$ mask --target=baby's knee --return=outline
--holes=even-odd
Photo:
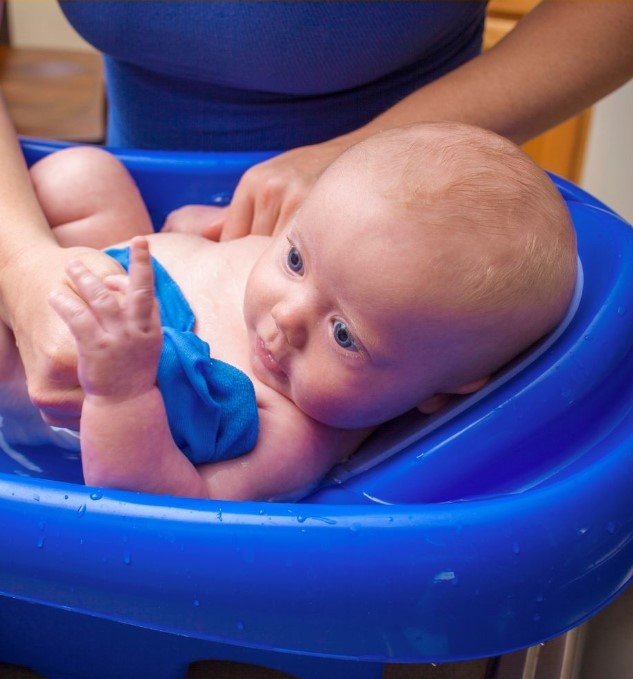
[[[57,192],[71,186],[76,190],[78,186],[91,184],[94,177],[105,178],[109,176],[118,177],[125,174],[125,170],[119,161],[111,154],[104,150],[97,147],[85,146],[72,146],[52,153],[39,160],[30,169],[31,179],[38,195],[51,191]]]
[[[64,227],[81,222],[79,233],[73,226],[73,232],[61,245],[80,244],[96,246],[92,241],[87,241],[82,237],[77,241],[76,236],[86,235],[87,219],[107,222],[107,245],[130,237],[127,228],[119,233],[113,224],[120,222],[134,224],[134,234],[151,232],[151,225],[137,188],[126,168],[115,156],[100,148],[92,146],[72,146],[49,155],[36,163],[31,169],[31,179],[38,199],[50,226],[57,229],[55,233],[61,242],[61,232],[58,227]]]

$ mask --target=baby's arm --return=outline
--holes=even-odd
[[[306,416],[290,401],[276,393],[271,401],[263,407],[258,394],[258,406],[260,422],[258,440],[254,450],[243,456],[222,462],[199,465],[198,470],[206,485],[209,497],[237,500],[260,500],[295,501],[307,494],[334,465],[347,459],[372,430],[343,430],[325,426]]]
[[[131,245],[128,285],[120,292],[109,290],[104,283],[78,261],[70,265],[68,273],[80,297],[60,292],[51,297],[51,304],[68,326],[77,343],[79,380],[85,394],[80,425],[80,436],[84,477],[87,484],[155,493],[181,495],[195,497],[206,496],[206,490],[195,468],[176,446],[170,432],[162,397],[156,385],[156,373],[162,345],[162,334],[159,315],[153,289],[153,274],[147,241],[143,238],[135,238]]]

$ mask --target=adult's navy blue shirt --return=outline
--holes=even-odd
[[[411,92],[474,57],[480,50],[485,8],[485,2],[451,1],[340,2],[173,0],[59,0],[63,10],[80,35],[105,54],[109,115],[107,140],[110,145],[144,148],[232,150],[280,150],[326,140],[361,126]]]

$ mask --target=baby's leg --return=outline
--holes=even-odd
[[[64,247],[79,245],[101,249],[139,235],[149,234],[153,231],[150,219],[139,192],[127,169],[111,154],[97,147],[82,146],[67,148],[46,156],[31,167],[31,180],[44,213],[59,243]]]

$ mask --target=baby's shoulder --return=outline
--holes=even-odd
[[[349,457],[372,430],[350,430],[333,427],[317,421],[307,415],[290,400],[268,386],[261,389],[256,389],[258,410],[260,419],[260,431],[257,446],[263,449],[283,450],[285,455],[298,457],[303,465],[311,460],[325,471],[335,464]]]

